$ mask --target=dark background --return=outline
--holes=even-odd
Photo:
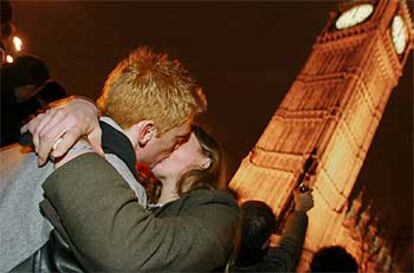
[[[333,1],[293,2],[191,2],[84,2],[17,2],[12,3],[18,34],[22,37],[26,51],[44,59],[50,67],[53,77],[63,83],[71,93],[87,95],[93,98],[97,98],[106,76],[118,62],[137,46],[147,45],[159,51],[166,51],[183,62],[197,79],[208,97],[209,109],[201,121],[223,145],[227,154],[230,175],[236,170],[240,161],[254,145],[310,54],[312,44],[328,19],[328,12],[337,6]],[[364,184],[366,188],[366,203],[371,197],[375,200],[374,213],[380,216],[381,227],[386,229],[397,245],[412,254],[413,219],[412,160],[412,109],[413,73],[411,56],[398,86],[393,92],[355,187],[358,191]]]

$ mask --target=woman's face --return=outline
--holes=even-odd
[[[202,153],[202,149],[198,140],[194,133],[191,133],[189,140],[178,148],[172,152],[170,156],[157,164],[151,169],[155,177],[161,181],[168,179],[169,180],[173,179],[177,181],[180,179],[183,174],[190,170],[197,169],[201,169],[209,159]]]

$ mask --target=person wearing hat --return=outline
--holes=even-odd
[[[22,125],[31,115],[37,111],[46,109],[48,104],[56,100],[67,97],[67,93],[63,86],[56,82],[50,79],[49,71],[45,63],[40,58],[33,56],[26,55],[17,57],[13,63],[6,64],[2,67],[1,72],[1,133],[0,146],[8,145],[16,142],[20,133],[19,129]]]

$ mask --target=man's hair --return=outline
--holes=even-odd
[[[200,88],[196,85],[195,81],[178,61],[169,59],[167,55],[155,53],[147,48],[139,48],[128,55],[126,59],[122,60],[110,74],[104,85],[102,94],[98,101],[101,113],[112,118],[123,128],[127,128],[143,120],[153,120],[157,129],[159,134],[161,134],[183,123],[194,115],[206,110],[206,100]]]
[[[260,260],[263,255],[265,250],[262,249],[263,244],[268,240],[271,234],[275,231],[276,225],[276,220],[272,210],[266,203],[259,201],[248,201],[241,204],[242,214],[242,227],[241,240],[238,259],[237,257],[239,265],[247,265],[252,264]]]
[[[310,266],[311,272],[348,272],[346,273],[354,272],[358,272],[358,265],[356,261],[353,256],[346,251],[343,247],[337,246],[331,246],[333,247],[328,247],[320,249],[319,251],[315,253]]]

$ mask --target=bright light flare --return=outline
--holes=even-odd
[[[21,51],[22,49],[23,43],[21,39],[17,36],[14,36],[13,39],[13,43],[16,51]]]
[[[14,62],[14,58],[10,55],[7,55],[6,58],[6,62],[9,63],[13,63]]]

